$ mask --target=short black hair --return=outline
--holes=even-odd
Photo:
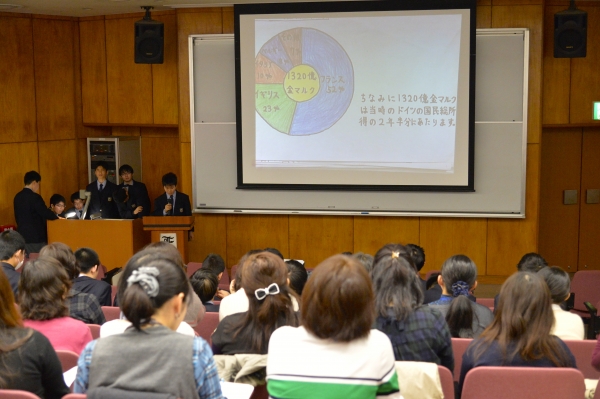
[[[194,273],[190,278],[190,282],[194,291],[198,296],[203,304],[213,299],[217,291],[218,287],[218,279],[216,274],[209,269],[201,268]]]
[[[98,161],[94,169],[95,170],[99,167],[101,166],[102,167],[107,171],[108,171],[108,164],[106,162],[102,161]]]
[[[41,176],[38,172],[34,171],[30,171],[26,173],[25,172],[24,181],[24,185],[28,185],[34,182],[40,182],[41,180]]]
[[[280,257],[283,261],[284,257],[280,251],[278,249],[269,247],[267,248],[265,248],[264,251],[267,252],[271,253],[279,257]]]
[[[99,256],[93,249],[85,247],[77,249],[74,254],[76,259],[77,264],[82,273],[87,273],[95,266],[100,264]]]
[[[162,180],[162,185],[165,186],[172,185],[176,186],[177,184],[177,178],[176,174],[170,172],[163,175]]]
[[[129,165],[127,164],[125,164],[120,167],[118,173],[119,171],[119,176],[127,172],[133,174],[134,172],[133,168]]]
[[[408,250],[409,255],[412,259],[417,271],[420,271],[423,267],[425,263],[425,253],[423,248],[418,245],[414,244],[407,244],[406,247]]]
[[[62,195],[58,194],[53,194],[50,199],[50,203],[51,205],[55,205],[61,202],[66,203],[65,199]]]
[[[127,195],[128,193],[125,187],[121,187],[114,192],[113,195],[114,200],[118,203],[122,203],[126,201]]]
[[[517,265],[518,271],[526,271],[536,273],[541,269],[548,266],[547,261],[540,255],[537,253],[531,252],[526,254],[522,257]]]
[[[308,278],[308,274],[303,264],[296,260],[288,260],[285,261],[288,271],[289,284],[292,289],[300,296],[301,295],[305,285]]]
[[[225,263],[222,257],[217,254],[211,253],[202,261],[202,269],[206,269],[211,271],[218,276],[219,274],[224,272],[225,268]]]
[[[80,193],[81,192],[77,191],[72,194],[71,193],[70,199],[73,204],[74,202],[74,201],[78,199],[85,200],[85,198],[81,198]]]
[[[6,230],[0,234],[0,261],[9,260],[17,251],[25,249],[25,241],[21,234],[16,231],[12,230]]]
[[[571,292],[570,288],[571,282],[568,273],[559,267],[555,266],[550,267],[543,267],[537,274],[545,281],[549,288],[552,300],[554,304],[559,304],[565,301]]]

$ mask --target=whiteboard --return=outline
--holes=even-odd
[[[235,105],[235,56],[233,35],[193,35],[189,37],[190,57],[190,90],[192,138],[192,169],[195,213],[316,214],[391,216],[437,216],[525,218],[525,205],[527,130],[527,89],[529,50],[529,33],[527,29],[486,29],[477,31],[476,46],[475,149],[475,192],[394,192],[259,190],[236,190],[237,180]]]

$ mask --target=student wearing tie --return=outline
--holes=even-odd
[[[85,203],[85,198],[80,198],[80,192],[78,191],[71,195],[70,199],[74,206],[68,209],[65,213],[68,219],[83,219],[83,211]]]
[[[119,167],[119,174],[123,182],[119,186],[119,188],[125,188],[127,191],[130,203],[136,205],[136,209],[141,206],[141,210],[136,213],[137,217],[150,216],[151,205],[147,189],[145,184],[133,179],[134,170],[130,165],[126,164]]]
[[[153,216],[191,216],[192,214],[189,196],[176,190],[177,186],[177,176],[173,173],[169,172],[162,177],[162,182],[165,193],[157,198],[155,200]]]
[[[98,163],[95,169],[96,181],[91,183],[86,187],[86,191],[91,192],[90,202],[86,218],[90,218],[92,215],[99,214],[104,219],[120,219],[116,204],[112,196],[117,189],[117,185],[107,180],[107,165],[103,162],[98,162]]]

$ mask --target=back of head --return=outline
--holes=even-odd
[[[523,256],[518,263],[517,266],[518,271],[524,271],[536,273],[541,269],[549,265],[544,258],[540,255],[536,253],[531,252],[524,255]]]
[[[221,273],[223,273],[225,269],[225,263],[222,257],[217,254],[211,253],[203,260],[202,264],[202,268],[212,271],[217,277]]]
[[[398,244],[391,246],[389,245],[378,251],[378,255],[376,255],[372,275],[371,275],[375,292],[375,308],[378,316],[387,317],[391,311],[397,320],[403,320],[411,314],[416,307],[420,306],[423,302],[424,296],[422,291],[420,282],[413,266],[406,255],[406,249]],[[401,256],[404,252],[405,256]]]
[[[0,235],[0,260],[4,261],[10,259],[17,251],[21,250],[25,250],[25,241],[21,234],[16,231],[12,230],[4,230]]]
[[[423,267],[425,263],[425,253],[423,248],[418,245],[414,244],[407,244],[406,247],[408,251],[409,255],[412,259],[417,271],[420,271]]]
[[[142,250],[148,253],[161,253],[165,256],[169,257],[176,263],[184,270],[186,269],[185,265],[181,256],[177,248],[173,245],[165,242],[160,241],[158,242],[154,242],[147,245]]]
[[[235,291],[237,291],[244,286],[242,286],[242,281],[243,275],[242,277],[243,266],[247,259],[252,255],[263,252],[263,251],[259,249],[255,249],[249,251],[241,257],[238,263],[235,275],[234,276],[235,282],[234,280],[234,285]]]
[[[184,302],[189,296],[189,282],[181,266],[169,256],[160,252],[144,251],[139,252],[130,259],[124,269],[119,284],[119,299],[120,307],[126,317],[136,329],[141,330],[141,326],[150,322],[152,315],[168,301],[180,293],[184,293]]]
[[[39,173],[35,171],[28,171],[24,176],[24,184],[25,186],[29,185],[34,182],[39,182],[41,181],[41,177]]]
[[[63,196],[60,194],[53,194],[50,199],[50,205],[56,205],[62,202],[63,204],[66,202],[64,196]]]
[[[76,259],[77,265],[82,273],[88,273],[95,266],[100,264],[99,256],[93,249],[84,247],[85,248],[80,248],[75,251],[74,255]]]
[[[441,274],[446,291],[454,298],[451,303],[446,315],[446,318],[452,337],[460,337],[460,332],[464,330],[471,330],[473,321],[474,314],[470,299],[468,298],[471,289],[477,281],[477,268],[473,261],[465,255],[454,255],[445,261],[442,266]]]
[[[373,268],[374,258],[372,255],[361,252],[358,252],[352,255],[352,256],[360,262],[362,263],[368,273],[371,274]]]
[[[381,259],[391,256],[391,254],[396,254],[406,260],[410,264],[412,268],[416,271],[416,267],[410,254],[408,248],[400,244],[393,243],[389,243],[380,248],[377,252],[374,257],[374,266],[380,263]]]
[[[70,279],[72,280],[78,277],[80,271],[78,266],[77,261],[70,247],[62,243],[56,242],[47,245],[43,247],[40,251],[40,256],[48,256],[53,258],[60,262]]]
[[[552,302],[555,304],[560,304],[568,298],[570,294],[570,278],[567,272],[557,266],[545,267],[538,272],[538,274],[546,283],[550,291]]]
[[[283,260],[284,258],[284,257],[280,251],[278,249],[270,247],[268,247],[263,250],[266,252],[268,252],[273,254],[277,256]]]
[[[213,299],[217,291],[219,282],[216,274],[208,269],[201,268],[194,273],[190,278],[190,282],[194,291],[198,296],[203,304]]]
[[[60,317],[65,317],[69,315],[69,311],[65,302],[65,298],[71,286],[71,282],[63,266],[55,258],[40,254],[38,258],[31,261],[24,267],[19,282],[19,303],[23,319],[40,320],[48,320]]]
[[[287,267],[288,272],[288,276],[291,288],[300,296],[301,295],[305,285],[308,278],[308,274],[303,264],[295,260],[286,260],[285,263]]]
[[[355,259],[344,255],[335,255],[325,260],[317,266],[306,283],[302,296],[301,312],[302,318],[302,325],[312,334],[322,339],[330,339],[337,342],[348,342],[368,336],[374,320],[373,303],[373,288],[369,277],[362,264]]]
[[[178,181],[177,178],[177,177],[174,173],[170,172],[163,175],[162,180],[162,185],[165,186],[169,186],[171,185],[176,186]]]

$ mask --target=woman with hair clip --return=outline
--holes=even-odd
[[[477,268],[473,261],[465,255],[455,255],[446,260],[442,266],[441,274],[438,278],[438,283],[442,289],[442,295],[440,299],[427,305],[438,310],[445,316],[452,337],[461,338],[477,338],[493,320],[493,314],[489,308],[476,303],[469,299],[470,292],[477,287]]]
[[[556,336],[550,334],[554,321],[549,290],[543,280],[535,274],[528,272],[520,272],[509,277],[503,285],[500,292],[500,298],[494,319],[485,331],[469,345],[463,357],[458,389],[460,395],[466,374],[473,368],[483,366],[560,367],[576,367],[576,361],[566,344]]]
[[[375,292],[375,306],[377,317],[374,327],[387,335],[392,343],[396,360],[431,362],[442,365],[452,371],[454,367],[454,360],[450,333],[444,317],[438,311],[423,304],[423,292],[421,288],[421,284],[406,248],[398,244],[387,244],[376,253],[374,267],[371,275]]]
[[[177,328],[184,318],[190,293],[189,282],[182,268],[165,254],[141,251],[128,261],[118,287],[121,294],[121,308],[126,318],[133,324],[123,333],[96,340],[87,345],[79,360],[74,392],[83,393],[110,389],[113,397],[124,396],[118,390],[172,394],[179,398],[194,399],[213,399],[222,398],[217,370],[209,347],[203,339],[176,333]]]
[[[0,271],[0,389],[11,389],[28,391],[44,399],[58,399],[69,393],[69,389],[65,384],[62,374],[61,364],[48,339],[40,333],[30,328],[24,328],[21,318],[14,304],[14,296],[8,280],[4,273]]]
[[[214,353],[227,355],[244,353],[255,354],[267,354],[269,340],[273,331],[282,326],[299,326],[299,316],[294,310],[292,299],[296,294],[289,288],[287,267],[282,259],[270,252],[262,252],[248,257],[243,265],[242,274],[243,287],[248,299],[249,305],[248,311],[227,316],[219,324],[212,337],[212,348]]]

